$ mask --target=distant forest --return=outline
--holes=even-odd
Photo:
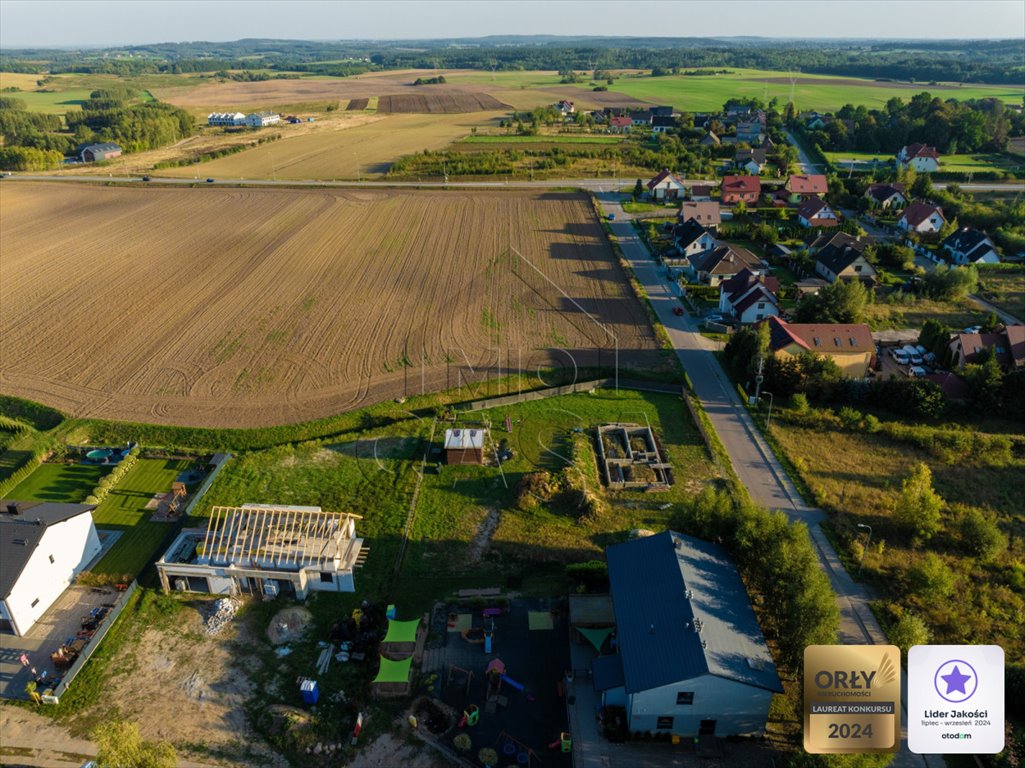
[[[472,40],[311,42],[250,39],[224,43],[199,42],[158,44],[114,49],[70,51],[28,49],[0,51],[0,70],[32,73],[51,72],[106,73],[122,75],[165,73],[215,72],[220,70],[257,68],[345,76],[375,69],[408,68],[457,68],[509,70],[581,70],[628,68],[653,69],[667,73],[680,69],[741,67],[928,83],[940,81],[972,83],[1025,84],[1025,41],[853,41],[805,40],[785,41],[769,39],[494,37]]]

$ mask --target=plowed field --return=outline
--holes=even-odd
[[[0,391],[54,405],[74,415],[202,426],[260,426],[312,419],[379,401],[539,366],[609,363],[617,346],[621,364],[654,365],[660,358],[642,307],[634,300],[585,197],[566,193],[179,189],[137,189],[18,183],[0,187]]]
[[[460,113],[482,111],[499,110],[508,107],[488,94],[461,94],[428,93],[418,94],[382,95],[379,100],[378,111],[386,113]]]

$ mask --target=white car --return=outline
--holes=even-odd
[[[891,351],[891,355],[896,363],[900,365],[907,365],[909,362],[909,358],[907,354],[903,349],[896,348]]]
[[[926,375],[926,371],[923,367],[915,365],[911,365],[908,370],[908,375],[912,377],[923,377]]]

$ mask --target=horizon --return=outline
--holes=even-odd
[[[851,42],[1018,40],[1025,36],[1007,35],[1006,30],[1025,29],[1025,4],[1014,0],[943,1],[931,4],[944,10],[929,19],[926,30],[918,31],[922,3],[911,0],[836,0],[830,3],[828,28],[849,32],[840,36],[821,34],[823,23],[803,13],[806,3],[796,0],[765,2],[738,0],[668,2],[664,0],[635,0],[628,16],[600,13],[581,19],[577,2],[558,0],[543,3],[544,13],[526,13],[529,1],[540,6],[540,0],[475,2],[448,0],[420,3],[407,0],[334,2],[302,0],[286,3],[275,0],[252,4],[229,0],[193,0],[138,2],[107,0],[7,0],[0,4],[0,50],[48,49],[65,50],[133,47],[190,42],[227,43],[250,39],[336,43],[369,42],[377,43],[522,37],[650,39],[680,39]],[[117,18],[115,34],[110,24],[87,28],[72,24],[53,25],[53,19],[70,19],[80,15]],[[677,27],[686,34],[649,34],[644,26]],[[720,34],[725,12],[729,14],[731,34]],[[916,30],[916,34],[887,35],[888,30]]]

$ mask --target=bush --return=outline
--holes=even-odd
[[[913,614],[905,613],[891,629],[889,633],[890,642],[899,647],[906,660],[909,648],[915,645],[923,645],[929,642],[931,634],[929,628],[921,618]]]
[[[913,541],[923,541],[931,538],[940,530],[940,512],[943,502],[932,488],[932,474],[928,466],[920,462],[912,471],[911,475],[903,481],[901,492],[893,511],[893,520],[906,531]]]
[[[908,573],[911,587],[915,594],[928,601],[933,601],[948,597],[953,593],[956,585],[956,579],[954,574],[942,559],[934,553],[930,552],[910,568]]]
[[[968,508],[959,521],[958,528],[960,543],[963,550],[984,560],[991,560],[1007,548],[1007,539],[992,516],[986,514],[976,508]]]
[[[565,572],[568,578],[584,587],[587,592],[594,593],[599,593],[607,591],[609,587],[608,571],[606,562],[601,560],[593,560],[581,563],[568,564],[565,568]]]
[[[799,413],[807,413],[809,410],[809,402],[807,396],[803,393],[797,393],[793,395],[791,400],[794,410]]]

